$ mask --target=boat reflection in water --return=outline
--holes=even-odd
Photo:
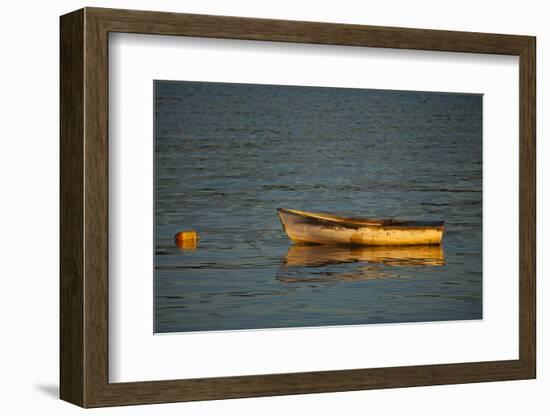
[[[412,277],[409,268],[405,273],[403,267],[441,266],[445,265],[444,251],[441,245],[402,246],[350,246],[328,245],[292,245],[288,250],[277,275],[277,280],[284,282],[303,282],[326,281],[384,279],[402,277]]]
[[[284,265],[291,266],[316,267],[331,264],[362,262],[376,263],[389,265],[408,266],[422,265],[427,266],[440,266],[445,264],[443,250],[441,245],[401,246],[350,246],[328,245],[292,245],[289,249],[283,261]]]

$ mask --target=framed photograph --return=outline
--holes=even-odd
[[[60,398],[83,407],[94,407],[525,379],[536,378],[535,287],[535,54],[535,37],[92,8],[84,8],[61,17],[61,211]]]

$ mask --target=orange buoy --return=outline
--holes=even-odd
[[[178,247],[186,249],[195,249],[197,246],[199,237],[197,232],[193,230],[185,230],[187,231],[182,231],[175,234],[175,242]]]

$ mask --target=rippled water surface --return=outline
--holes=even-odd
[[[371,90],[157,81],[155,85],[155,332],[173,332],[478,319],[482,318],[482,95]],[[391,217],[446,221],[444,244],[440,247],[368,247],[293,246],[284,233],[274,210],[279,207],[328,212],[363,217]],[[174,243],[175,232],[193,228],[201,235],[198,247],[177,247]]]

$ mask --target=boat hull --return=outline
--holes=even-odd
[[[367,224],[367,220],[360,222],[332,216],[323,216],[319,214],[309,213],[302,211],[283,209],[278,209],[278,214],[284,230],[290,239],[296,244],[337,244],[384,246],[393,245],[417,245],[440,244],[443,238],[444,226],[442,222],[424,222],[404,221],[394,224],[384,224],[382,220],[380,224]]]

